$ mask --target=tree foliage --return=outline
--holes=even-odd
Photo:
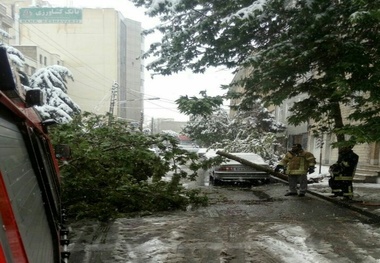
[[[3,44],[0,44],[0,48],[5,48],[13,68],[14,67],[20,78],[21,83],[25,91],[33,89],[38,89],[43,92],[45,101],[43,106],[34,106],[43,120],[52,119],[59,123],[66,123],[72,120],[73,116],[80,113],[80,108],[67,94],[68,90],[67,83],[67,79],[74,80],[71,71],[65,67],[58,65],[49,66],[38,70],[30,77],[24,72],[25,57],[19,50],[11,46]]]
[[[222,148],[230,152],[253,152],[257,153],[267,160],[276,160],[275,146],[279,146],[278,139],[276,134],[285,130],[285,126],[281,123],[277,122],[272,114],[265,108],[260,100],[253,101],[248,107],[243,108],[237,107],[233,119],[229,118],[227,112],[221,108],[216,106],[212,107],[212,111],[199,111],[199,109],[208,108],[209,103],[209,99],[205,93],[201,93],[203,99],[182,97],[177,101],[180,109],[189,109],[185,112],[190,116],[190,120],[183,130],[187,135],[195,140],[202,146],[216,149]],[[192,107],[195,100],[197,104],[205,103],[205,106]]]
[[[72,120],[72,117],[81,112],[80,108],[67,94],[68,87],[67,86],[67,79],[73,80],[73,77],[70,71],[65,67],[57,65],[53,65],[40,69],[31,76],[30,81],[30,89],[39,89],[43,91],[45,100],[45,105],[36,107],[43,119],[53,119],[60,123],[66,123]]]
[[[189,204],[202,205],[207,204],[207,199],[198,194],[197,190],[185,190],[179,182],[183,178],[194,179],[200,166],[197,156],[179,148],[175,139],[171,136],[160,135],[150,136],[143,133],[134,131],[127,123],[113,119],[108,116],[96,115],[85,112],[84,114],[76,116],[72,122],[54,127],[50,132],[55,144],[67,144],[71,146],[72,156],[70,160],[63,161],[60,168],[62,177],[62,197],[64,205],[68,210],[70,217],[78,218],[93,218],[101,220],[108,220],[125,214],[150,212],[180,209],[185,209]],[[190,174],[181,168],[186,164],[193,170]],[[171,181],[163,180],[167,173],[172,174]],[[154,146],[160,150],[158,154],[151,150]]]
[[[154,29],[163,33],[162,42],[152,44],[145,56],[157,56],[156,60],[147,67],[159,74],[168,75],[188,68],[195,72],[204,72],[207,67],[220,66],[251,69],[251,74],[234,85],[242,85],[245,90],[241,95],[243,99],[243,105],[248,105],[257,98],[261,97],[266,105],[280,105],[284,100],[303,94],[308,94],[307,98],[294,104],[290,110],[293,114],[289,120],[291,124],[297,125],[310,119],[316,122],[332,121],[331,131],[335,133],[339,142],[346,140],[344,134],[355,135],[359,142],[379,141],[380,137],[378,120],[379,104],[379,57],[380,2],[367,0],[340,1],[322,0],[307,1],[275,0],[248,1],[244,0],[223,1],[215,0],[168,0],[162,1],[132,0],[136,6],[146,6],[149,16],[158,16],[162,23]],[[353,107],[347,121],[342,119],[341,105]]]
[[[220,107],[223,103],[223,99],[221,96],[213,97],[208,96],[206,91],[200,91],[201,98],[194,96],[189,98],[188,96],[181,96],[176,102],[181,113],[183,113],[190,116],[190,120],[183,130],[187,135],[199,144],[203,146],[208,147],[219,141],[223,140],[228,132],[228,114]]]
[[[202,114],[193,114],[189,113],[190,117],[189,121],[183,129],[183,132],[203,147],[211,147],[217,143],[228,139],[229,125],[230,121],[228,115],[226,111],[220,108],[214,110],[214,112],[208,115]]]
[[[27,75],[23,71],[23,67],[25,62],[25,58],[23,54],[17,49],[11,46],[7,45],[3,43],[0,43],[0,48],[2,48],[6,49],[8,57],[10,61],[11,66],[13,67],[18,74],[20,78],[20,82],[25,86],[29,86],[29,79]],[[0,31],[0,35],[3,35],[3,37],[6,37],[7,35],[2,34],[1,29]],[[9,39],[9,34],[8,37]]]
[[[196,97],[194,96],[189,98],[186,94],[186,96],[182,96],[175,102],[178,104],[178,108],[180,112],[185,114],[188,115],[192,114],[206,116],[210,115],[223,104],[223,97],[221,96],[212,97],[208,96],[206,91],[202,91],[200,92],[201,98]]]
[[[235,114],[229,125],[229,136],[231,136],[231,140],[223,143],[226,144],[225,148],[231,152],[241,151],[244,152],[254,152],[259,154],[266,160],[276,162],[278,158],[276,151],[283,152],[278,139],[281,138],[281,134],[285,129],[285,125],[276,121],[274,116],[265,107],[259,99],[245,105],[245,107],[237,107]]]

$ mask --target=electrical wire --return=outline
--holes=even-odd
[[[81,60],[76,56],[62,46],[51,38],[50,38],[42,31],[38,28],[32,24],[29,25],[35,29],[37,30],[35,31],[32,29],[33,34],[34,33],[40,38],[44,41],[49,42],[54,44],[51,46],[55,46],[59,48],[60,52],[63,51],[64,55],[65,54],[72,59],[79,64],[84,64],[86,65],[86,69],[88,69],[94,74],[90,75],[89,76],[88,71],[83,71],[79,69],[73,65],[68,62],[67,63],[81,73],[91,79],[95,78],[103,81],[105,80],[111,82],[109,83],[113,83],[115,81],[105,76],[96,70],[85,62]],[[39,31],[42,35],[42,36],[38,33],[36,32]],[[30,39],[29,40],[31,41],[35,43],[35,42]],[[101,91],[103,90],[99,89],[97,90]]]
[[[59,48],[60,52],[62,52],[72,59],[75,62],[82,64],[87,64],[69,51],[51,38],[38,28],[31,23],[28,28],[33,33],[43,41],[49,42],[51,45]],[[65,61],[65,64],[74,68],[76,68],[76,70],[89,78],[94,79],[93,76],[94,76],[100,80],[105,81],[115,82],[114,81],[98,72],[97,70],[88,65],[86,67],[90,71],[84,71],[74,66],[72,63]],[[148,96],[155,97],[149,94],[134,90],[126,90],[126,93],[138,98],[138,96],[132,92],[141,93]],[[97,105],[94,106],[94,110],[100,107],[100,106],[106,99],[111,97],[111,94],[105,96],[99,101]],[[163,109],[175,112],[177,113],[178,111],[170,108],[161,106],[161,105],[149,102],[158,107],[154,109]],[[100,89],[77,80],[75,81],[84,86],[100,91],[105,91],[102,89]],[[160,102],[175,104],[173,100],[162,98],[160,98]],[[86,100],[90,100],[94,101],[94,100],[76,95],[69,95],[74,97]],[[39,44],[29,38],[29,41],[39,46]],[[19,34],[21,32],[15,31]],[[91,75],[88,74],[91,73]]]

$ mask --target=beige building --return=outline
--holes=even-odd
[[[151,126],[150,128],[152,133],[155,134],[160,133],[163,131],[168,130],[173,131],[178,133],[182,133],[183,128],[186,126],[187,122],[185,121],[175,121],[174,119],[170,118],[158,118],[156,119],[152,118],[151,121]]]
[[[292,106],[294,102],[304,99],[306,95],[301,95],[285,101],[279,106],[274,107],[270,109],[275,116],[276,120],[285,124],[287,128],[285,134],[281,134],[281,137],[285,136],[284,145],[285,148],[289,148],[294,143],[299,143],[303,145],[303,147],[314,154],[319,164],[324,165],[330,165],[337,161],[338,157],[338,153],[337,149],[332,147],[332,143],[336,142],[336,136],[329,134],[323,134],[323,136],[315,137],[310,129],[310,123],[304,123],[297,126],[293,126],[288,123],[287,118],[292,114],[289,110]],[[380,172],[380,143],[372,143],[370,144],[359,144],[355,146],[353,150],[359,155],[359,163],[356,174],[357,178],[363,177],[367,175],[378,175]],[[345,124],[348,122],[347,117],[352,109],[348,106],[341,105],[341,109]],[[249,74],[249,69],[245,70],[242,70],[237,73],[232,81],[235,82]],[[238,105],[240,101],[238,100],[232,100],[230,105]],[[239,92],[243,91],[242,87],[237,86],[233,90]],[[235,113],[231,110],[231,117]]]
[[[11,15],[11,13],[7,6],[3,4],[0,4],[0,30],[2,30],[4,32],[9,33],[10,29],[13,28],[14,24],[14,21]],[[5,37],[4,35],[0,33],[0,43],[4,43],[8,44],[9,42],[9,38]]]
[[[14,45],[13,47],[17,49],[24,55],[25,59],[24,72],[29,76],[33,75],[36,71],[38,69],[43,68],[50,65],[62,65],[64,64],[62,60],[58,54],[53,54],[43,49],[38,46],[20,46]]]
[[[56,64],[55,59],[72,72],[75,81],[68,84],[68,95],[80,106],[82,110],[102,114],[111,112],[121,118],[139,122],[143,112],[144,68],[141,58],[143,50],[142,23],[123,17],[121,13],[112,8],[100,9],[61,7],[63,8],[41,7],[29,7],[32,1],[16,1],[6,0],[13,3],[8,5],[14,13],[15,21],[12,33],[14,37],[9,44],[16,46],[36,47],[53,55],[51,56],[42,55],[42,67],[45,66],[45,58],[48,65]],[[31,58],[37,60],[37,67],[41,65],[39,56]],[[46,6],[46,1],[38,1],[42,6]]]

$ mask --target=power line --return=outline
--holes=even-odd
[[[60,49],[60,51],[62,50],[77,62],[84,64],[85,62],[79,59],[79,58],[63,47],[57,42],[48,37],[46,34],[38,28],[33,25],[30,25],[42,34],[43,36],[39,35],[39,34],[32,30],[32,32],[36,33],[36,35],[45,41],[52,41],[54,45]],[[108,80],[113,83],[114,80],[112,80],[105,76],[86,64],[86,68],[89,68],[93,72],[96,77],[102,76],[102,79]],[[68,64],[84,75],[90,78],[92,78],[93,77],[89,75],[88,76],[87,71],[82,71],[77,68],[73,65],[68,62],[66,63]],[[126,92],[137,97],[138,96],[134,94],[131,92],[141,93],[143,92],[135,90],[132,89],[128,89],[130,90],[126,90]],[[89,87],[93,88],[95,88],[85,83],[78,81],[77,82]],[[39,44],[29,38],[30,41],[37,45]],[[143,93],[145,95],[153,96],[155,95],[150,95],[146,93]],[[166,99],[162,99],[165,100],[171,101],[172,100]],[[98,89],[98,90],[103,91],[103,90]]]
[[[95,89],[101,91],[105,91],[103,90],[94,88],[94,86],[91,86],[86,83],[81,82],[76,80],[76,82],[82,84],[84,86],[86,86],[92,89]],[[84,98],[80,96],[71,94],[70,97],[74,97],[84,99],[90,100],[88,98]],[[38,46],[40,45],[31,39],[29,39],[30,41]],[[97,107],[98,109],[99,104],[101,104],[103,102],[104,98],[97,104],[96,108]],[[43,39],[45,39],[40,36],[39,37]],[[71,53],[67,51],[70,55],[71,55]],[[46,34],[42,32],[44,35]],[[79,72],[81,71],[77,69]],[[61,49],[65,50],[64,48]],[[70,66],[70,63],[66,63],[69,64]],[[85,73],[84,75],[86,75]]]
[[[76,67],[68,61],[65,61],[68,65],[74,68],[79,72],[91,79],[93,79],[92,75],[93,76],[104,81],[104,80],[108,80],[111,82],[115,82],[106,76],[103,75],[80,59],[58,43],[51,38],[45,33],[35,26],[31,24],[28,28],[38,37],[44,41],[49,42],[53,46],[54,46],[69,57],[73,59],[73,61],[82,64],[86,64],[86,67],[91,71],[83,71]],[[126,93],[138,98],[138,96],[132,92],[141,93],[150,96],[155,96],[149,94],[134,90],[126,90]],[[76,80],[76,82],[84,86],[100,91],[104,91],[105,90],[91,86],[86,83]],[[112,95],[110,94],[103,97],[93,109],[99,108],[99,105],[103,104],[105,100]],[[161,98],[161,102],[174,104],[176,103],[172,100]],[[157,104],[154,104],[160,109],[164,109],[176,112],[178,111],[165,107],[163,107]],[[70,96],[78,98],[88,100],[92,99],[82,97],[77,95],[70,95]],[[28,38],[31,42],[39,46],[39,44],[32,40],[33,39]],[[91,72],[91,75],[87,74]],[[20,32],[15,31],[19,34]],[[94,101],[96,100],[91,100]]]
[[[53,42],[52,46],[59,47],[60,51],[64,51],[68,57],[75,59],[73,60],[82,64],[87,64],[74,55],[69,51],[63,47],[58,43],[50,38],[48,38],[46,34],[38,28],[33,25],[32,24],[29,28],[35,35],[44,41],[48,42],[49,41]],[[96,77],[102,76],[104,76],[100,78],[103,80],[110,80],[110,79],[99,73],[96,70],[89,66],[85,68],[89,68]],[[88,75],[88,71],[82,71],[67,61],[66,62],[70,68],[70,66],[76,69],[76,70],[89,78],[92,78],[92,76]],[[100,89],[89,85],[80,81],[75,82],[79,83],[84,86],[100,91],[104,91],[104,89]],[[105,98],[104,98],[93,108],[99,108],[100,104],[104,103]],[[86,99],[88,99],[77,95],[70,95],[77,98]],[[38,46],[39,44],[32,40],[33,39],[28,38],[29,40],[30,41]],[[126,90],[126,92],[136,97],[138,97],[136,95]],[[33,28],[35,29],[37,30],[33,30]],[[41,34],[37,33],[40,32]],[[21,32],[16,32],[19,33]]]
[[[69,51],[67,50],[58,43],[52,39],[48,37],[45,33],[33,25],[31,23],[31,27],[35,28],[38,32],[37,32],[32,29],[31,30],[32,32],[36,34],[36,36],[47,42],[52,42],[55,47],[59,48],[60,51],[64,51],[63,53],[67,55],[68,57],[72,58],[74,62],[76,62],[80,64],[85,64],[87,69],[88,68],[91,72],[92,70],[93,75],[88,75],[88,71],[83,71],[66,61],[65,62],[73,68],[74,68],[79,72],[91,79],[96,78],[103,80],[108,80],[111,84],[115,80],[112,80],[102,74],[94,69],[89,65],[88,65],[83,61]],[[32,39],[29,38],[29,40],[37,45],[40,45],[36,43],[32,40]],[[38,33],[39,31],[42,35],[42,36]]]

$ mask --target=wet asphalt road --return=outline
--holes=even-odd
[[[185,182],[186,187],[199,187],[210,198],[210,205],[204,208],[159,214],[142,218],[123,218],[106,225],[100,225],[95,222],[80,222],[72,225],[72,233],[70,249],[71,255],[70,262],[80,263],[121,262],[145,263],[200,262],[212,263],[231,262],[343,262],[380,262],[380,246],[378,225],[371,223],[368,218],[354,211],[340,207],[311,195],[304,197],[284,197],[288,185],[276,183],[253,186],[241,184],[227,184],[215,187],[208,185],[208,179],[200,177],[197,182]]]

